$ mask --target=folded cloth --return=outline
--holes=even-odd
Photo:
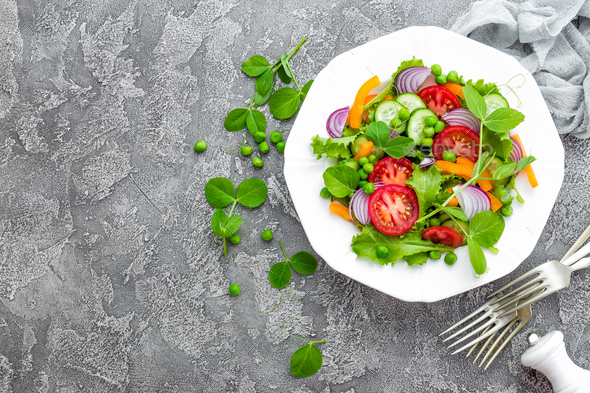
[[[483,0],[474,3],[469,12],[459,18],[451,30],[498,49],[514,57],[533,74],[544,97],[557,129],[560,134],[570,133],[580,138],[590,138],[590,0],[532,0],[521,4],[517,4],[504,0]]]

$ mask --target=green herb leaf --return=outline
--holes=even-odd
[[[509,162],[499,167],[495,170],[493,174],[493,178],[498,179],[502,179],[507,177],[512,176],[513,173],[515,168],[515,163],[513,162]]]
[[[282,64],[282,68],[287,76],[290,78],[292,78],[293,77],[291,73],[287,64],[287,57],[288,57],[287,53],[283,53],[280,58],[281,64]]]
[[[480,95],[485,96],[491,93],[499,93],[498,89],[494,83],[489,83],[485,84],[483,79],[479,79],[475,84],[471,79],[466,82],[466,85],[470,86],[474,88],[478,91]]]
[[[470,238],[468,241],[468,249],[471,263],[475,273],[480,275],[485,273],[487,269],[487,262],[485,256],[481,247],[474,239]]]
[[[277,119],[281,120],[289,118],[293,116],[299,107],[301,100],[301,93],[289,87],[285,88],[282,88],[274,92],[269,101],[269,109],[272,115]]]
[[[236,200],[241,204],[247,207],[253,208],[259,206],[266,200],[268,193],[268,189],[264,181],[260,179],[256,178],[252,178],[244,180],[240,183],[237,189],[237,195]]]
[[[484,126],[484,137],[485,143],[484,148],[492,154],[495,153],[497,157],[505,160],[509,157],[510,153],[513,149],[513,144],[510,138],[508,133],[498,133],[490,131]]]
[[[291,257],[288,262],[290,263],[294,270],[301,274],[312,274],[316,271],[318,263],[315,257],[309,253],[301,251],[302,252],[298,252]]]
[[[361,234],[355,236],[352,240],[351,247],[358,257],[368,257],[382,265],[390,264],[395,264],[397,260],[409,255],[436,250],[443,252],[449,252],[454,250],[453,248],[439,244],[435,244],[430,241],[422,240],[419,231],[413,231],[405,234],[404,238],[397,236],[390,236],[383,234],[370,225],[366,225]],[[380,245],[388,248],[389,252],[386,258],[381,258],[377,256],[377,250]]]
[[[252,109],[248,111],[247,118],[247,126],[253,136],[258,132],[266,133],[266,119],[263,113],[256,110]]]
[[[441,206],[443,205],[437,204],[433,204],[438,208],[439,208],[449,215],[454,217],[459,220],[466,222],[468,221],[468,218],[461,208],[455,207]]]
[[[246,127],[248,110],[244,108],[238,108],[233,110],[229,113],[224,121],[224,128],[228,131],[233,132],[242,130]]]
[[[251,56],[250,59],[242,64],[241,68],[243,72],[250,76],[254,77],[258,76],[262,74],[271,68],[271,66],[267,60],[263,56],[259,55]]]
[[[269,99],[273,91],[272,89],[269,89],[265,95],[261,95],[256,91],[254,94],[254,100],[256,104],[256,105],[260,106],[267,102]]]
[[[242,219],[240,216],[236,215],[231,215],[233,216],[228,217],[226,221],[224,226],[222,226],[222,236],[225,237],[229,237],[233,235],[240,228],[242,223]]]
[[[305,84],[301,90],[301,97],[302,102],[304,101],[314,81],[315,80],[310,80]]]
[[[403,257],[403,260],[407,262],[408,266],[418,265],[422,265],[428,261],[428,253],[426,252],[422,252],[420,253],[419,253]]]
[[[469,241],[474,240],[480,245],[484,247],[491,247],[498,242],[505,228],[505,223],[503,218],[500,214],[492,212],[491,210],[488,210],[475,214],[469,223]]]
[[[470,111],[477,117],[481,120],[485,120],[487,111],[487,106],[484,99],[475,88],[467,85],[463,87],[463,91],[467,105]]]
[[[524,157],[519,160],[516,166],[515,171],[517,173],[523,170],[530,164],[535,161],[536,161],[536,158],[533,156],[526,156],[528,157]]]
[[[389,140],[391,133],[389,128],[383,121],[380,121],[369,124],[365,133],[365,137],[369,140],[373,142],[374,146],[381,149],[385,148]]]
[[[309,377],[317,372],[321,367],[323,363],[323,359],[321,351],[315,347],[312,343],[310,343],[298,349],[293,355],[291,359],[290,366],[291,373],[295,376],[301,378]]]
[[[350,194],[355,191],[360,180],[358,172],[346,165],[338,165],[327,168],[323,175],[324,182],[331,194],[338,198],[342,198]]]
[[[267,93],[269,89],[272,89],[273,85],[273,79],[274,75],[273,70],[269,69],[260,75],[256,78],[255,83],[256,90],[262,97]]]
[[[279,77],[283,83],[288,85],[289,84],[292,82],[292,78],[291,77],[287,75],[287,72],[281,64],[277,69],[277,74],[278,72]]]
[[[351,153],[348,147],[356,138],[356,135],[350,137],[338,138],[323,138],[318,135],[312,139],[311,145],[313,149],[313,154],[317,154],[317,159],[320,160],[324,154],[328,158],[344,159],[350,157]]]
[[[418,199],[419,207],[419,218],[423,217],[427,209],[431,207],[436,201],[437,195],[441,190],[441,184],[443,180],[441,174],[442,171],[434,164],[427,168],[421,168],[416,165],[411,178],[406,181],[407,185],[411,186],[414,190]]]
[[[205,187],[205,191],[206,197],[209,203],[214,207],[219,208],[223,208],[227,206],[235,200],[235,192],[233,183],[229,179],[221,177],[217,177],[209,180]]]
[[[525,117],[522,113],[514,109],[508,108],[498,108],[490,114],[487,117],[484,123],[486,127],[495,132],[505,133],[513,129],[517,126],[524,121]]]
[[[274,287],[278,289],[282,289],[288,285],[291,279],[292,275],[288,262],[284,261],[283,262],[279,262],[272,265],[269,271],[269,278],[270,284]]]
[[[218,237],[223,237],[224,230],[226,226],[227,216],[224,210],[220,209],[216,209],[212,216],[211,225],[212,230],[214,234]]]
[[[404,157],[409,154],[412,149],[414,148],[415,144],[412,138],[405,137],[399,136],[388,141],[384,149],[385,153],[397,159]]]
[[[513,176],[510,180],[508,185],[509,189],[514,190],[516,193],[516,198],[518,202],[522,204],[525,202],[515,185],[516,176]]]

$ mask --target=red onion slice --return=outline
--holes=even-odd
[[[467,216],[470,221],[476,213],[492,209],[491,208],[491,202],[489,196],[481,189],[472,185],[468,185],[456,195],[456,196],[463,211]],[[463,185],[458,185],[453,188],[455,191]]]
[[[416,66],[414,67],[410,67],[403,70],[398,73],[395,79],[394,84],[397,90],[398,94],[409,93],[407,92],[416,93],[420,87],[429,75],[431,75],[431,70],[427,67],[422,67]]]
[[[391,140],[392,139],[400,136],[401,135],[396,132],[390,129],[390,136],[389,140]]]
[[[524,152],[521,145],[520,144],[516,139],[511,136],[510,138],[512,141],[513,149],[509,155],[509,159],[510,157],[515,163],[519,163],[517,162],[524,157]]]
[[[430,157],[425,157],[420,164],[420,167],[423,168],[427,167],[435,163],[436,161],[434,158]]]
[[[326,128],[328,133],[331,138],[341,138],[346,122],[350,108],[348,106],[334,111],[328,118],[326,124]]]
[[[369,214],[369,199],[372,194],[366,194],[362,188],[357,190],[351,199],[349,205],[349,215],[355,224],[357,223],[356,218],[361,225],[367,225],[371,220]],[[385,182],[375,182],[375,189],[377,189],[385,184]]]
[[[443,119],[451,126],[464,126],[470,128],[474,131],[479,134],[481,125],[480,121],[472,112],[465,108],[455,108],[443,115]]]

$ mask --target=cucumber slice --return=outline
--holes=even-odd
[[[465,245],[467,242],[467,238],[465,234],[469,235],[469,229],[468,224],[465,223],[461,221],[456,222],[451,219],[444,222],[440,225],[442,226],[450,228],[458,232],[464,239],[462,245]]]
[[[502,160],[496,157],[488,157],[485,162],[486,166],[487,165],[489,161],[489,165],[487,166],[487,170],[492,177],[497,168],[503,165],[504,163]],[[510,177],[509,177],[501,179],[497,182],[501,185],[505,185],[510,179]]]
[[[411,93],[405,93],[398,96],[396,100],[402,105],[406,107],[411,113],[417,109],[426,108],[428,107],[426,105],[418,95]]]
[[[426,127],[425,122],[425,118],[429,116],[438,117],[433,112],[428,109],[418,109],[413,113],[408,122],[408,136],[413,139],[416,145],[420,145],[421,141],[424,136],[423,130]]]
[[[502,95],[498,94],[490,94],[485,97],[485,100],[487,108],[487,114],[491,113],[497,109],[504,107],[508,109],[509,105],[507,101]]]
[[[392,119],[398,117],[399,110],[403,108],[401,104],[396,101],[392,100],[388,100],[383,102],[376,107],[375,112],[375,121],[381,121],[389,126]]]

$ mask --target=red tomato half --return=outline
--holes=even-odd
[[[445,87],[438,85],[427,87],[417,92],[417,95],[422,99],[429,109],[433,112],[442,120],[442,116],[452,109],[461,107],[460,101],[454,93]]]
[[[479,135],[468,127],[462,126],[451,126],[446,128],[437,135],[434,140],[432,150],[435,159],[442,160],[445,151],[450,150],[454,152],[457,157],[464,157],[474,162],[477,162],[479,151]]]
[[[411,176],[413,171],[411,162],[407,158],[396,159],[392,157],[387,157],[376,163],[373,172],[369,174],[368,180],[373,183],[380,182],[384,182],[387,184],[395,184],[405,186],[406,182]]]
[[[456,231],[450,228],[442,226],[437,226],[426,229],[422,234],[422,240],[429,240],[434,243],[438,244],[438,243],[455,248],[459,247],[463,242],[463,237]]]
[[[371,196],[369,200],[369,215],[376,229],[385,234],[394,236],[402,234],[410,230],[419,217],[419,207],[415,192],[411,189],[398,185],[387,185],[377,189]]]

